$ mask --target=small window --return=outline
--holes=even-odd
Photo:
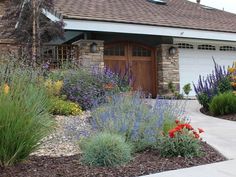
[[[184,43],[178,43],[177,46],[178,44],[178,48],[183,49],[194,49],[193,45],[192,44]]]
[[[143,57],[150,57],[151,55],[151,50],[149,50],[145,48],[141,47],[135,47],[137,46],[133,47],[133,48],[132,52],[133,56],[140,57],[138,56]]]
[[[157,4],[166,5],[167,4],[167,0],[147,0],[150,2]]]
[[[221,46],[220,49],[220,51],[236,51],[236,47],[228,46]]]
[[[118,45],[110,47],[104,49],[104,55],[107,56],[125,56],[125,50],[123,45]]]
[[[216,47],[212,45],[198,45],[198,49],[201,50],[216,50]]]

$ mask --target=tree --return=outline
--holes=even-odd
[[[52,21],[47,18],[43,13],[44,10],[49,11],[53,11],[54,4],[52,0],[8,0],[6,7],[6,11],[3,17],[5,24],[4,32],[8,33],[11,32],[11,34],[17,42],[24,45],[26,49],[26,54],[31,61],[31,64],[34,65],[36,64],[36,58],[39,57],[41,45],[44,43],[48,42],[57,37],[63,37],[64,33],[64,23],[61,21]]]

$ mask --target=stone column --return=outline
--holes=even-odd
[[[104,66],[103,54],[104,52],[104,41],[96,40],[80,40],[72,44],[78,45],[79,50],[78,57],[78,62],[80,66],[89,67],[97,66],[102,67]],[[90,49],[91,44],[93,44],[93,43],[97,44],[97,51],[93,53]]]
[[[156,47],[157,51],[157,76],[157,89],[158,95],[165,96],[169,96],[172,94],[171,93],[168,88],[168,84],[171,82],[173,83],[176,88],[176,91],[180,92],[180,85],[179,66],[179,54],[178,49],[175,45],[169,44],[162,44]],[[177,53],[175,54],[174,55],[169,53],[169,50],[171,47],[175,47],[177,49]]]

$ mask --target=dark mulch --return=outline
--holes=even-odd
[[[181,157],[173,158],[161,158],[159,154],[155,151],[147,151],[143,153],[137,154],[132,162],[125,166],[114,168],[96,168],[83,165],[80,162],[80,156],[61,157],[57,158],[47,157],[40,157],[32,156],[29,160],[25,162],[12,167],[0,168],[0,176],[3,177],[132,177],[144,175],[161,172],[163,171],[172,170],[189,167],[218,162],[226,160],[225,158],[211,147],[205,143],[202,143],[202,149],[205,154],[201,157],[190,159],[186,159]]]
[[[236,114],[228,114],[230,115],[216,116],[216,119],[217,118],[228,120],[232,121],[236,121]],[[200,111],[204,114],[208,115],[209,116],[215,117],[208,111],[203,108],[201,108]]]

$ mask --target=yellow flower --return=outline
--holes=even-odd
[[[236,70],[236,68],[228,68],[229,73],[231,74],[235,72]]]
[[[4,93],[7,94],[9,93],[10,87],[9,88],[8,84],[4,84]]]
[[[53,94],[55,95],[59,95],[61,90],[63,86],[63,81],[59,81],[59,80],[55,82],[54,85],[54,90],[53,88],[54,92]]]
[[[231,86],[236,87],[236,82],[231,82]]]

